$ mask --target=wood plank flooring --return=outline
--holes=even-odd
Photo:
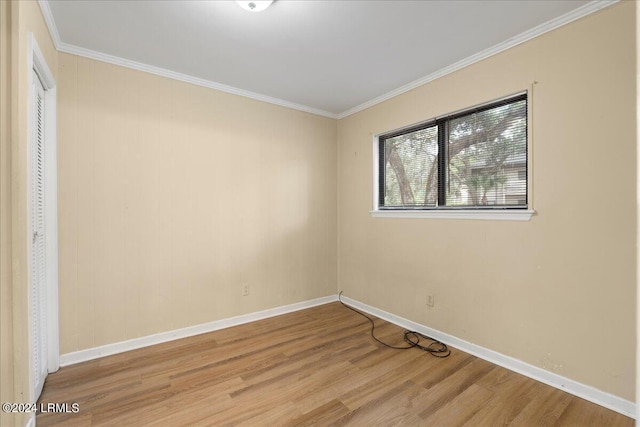
[[[244,325],[111,356],[63,368],[47,377],[40,403],[79,403],[79,413],[42,413],[37,416],[37,426],[329,426],[503,426],[633,426],[631,419],[455,349],[449,358],[439,359],[417,349],[395,350],[383,347],[370,338],[368,321],[336,302]],[[390,343],[402,345],[402,329],[376,318],[376,335]]]

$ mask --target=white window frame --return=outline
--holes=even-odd
[[[418,218],[441,219],[488,220],[529,221],[536,212],[532,207],[533,200],[532,195],[532,183],[531,139],[531,125],[528,128],[528,147],[527,165],[528,195],[529,205],[528,209],[413,209],[398,209],[388,210],[379,208],[379,137],[394,131],[386,131],[374,135],[372,141],[373,163],[373,177],[372,210],[368,213],[375,218]],[[528,120],[531,124],[531,102],[528,98]],[[499,98],[485,104],[498,103]],[[415,126],[416,124],[398,129],[398,130]],[[515,95],[509,95],[501,99],[509,98]]]

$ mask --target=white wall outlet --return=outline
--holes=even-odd
[[[242,295],[244,296],[248,296],[250,294],[250,290],[249,285],[248,283],[244,283],[243,285],[242,283]]]
[[[429,295],[427,296],[426,305],[429,307],[434,307],[435,305],[435,299],[434,295]]]

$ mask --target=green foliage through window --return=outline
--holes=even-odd
[[[527,99],[525,94],[492,104],[428,122],[422,125],[385,135],[379,136],[379,205],[381,209],[490,208],[527,208]]]

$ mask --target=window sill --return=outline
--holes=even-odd
[[[370,215],[375,218],[421,218],[444,219],[459,219],[484,220],[529,221],[535,212],[534,210],[371,210]]]

